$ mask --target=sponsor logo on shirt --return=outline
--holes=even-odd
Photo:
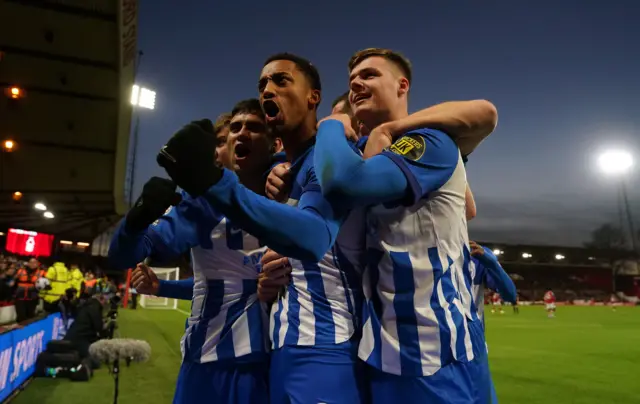
[[[394,153],[402,156],[407,159],[415,161],[419,160],[424,154],[426,147],[425,142],[423,137],[417,134],[409,134],[400,138],[390,146],[389,150]]]

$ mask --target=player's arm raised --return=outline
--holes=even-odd
[[[496,126],[498,117],[497,110],[491,102],[484,100],[473,100],[469,101],[451,101],[435,105],[414,113],[404,118],[385,123],[374,129],[369,137],[364,153],[365,159],[378,154],[402,134],[421,128],[431,128],[441,130],[450,135],[456,142],[463,156],[467,156],[488,136],[492,133]],[[386,136],[378,136],[382,134]]]
[[[401,202],[411,204],[430,192],[442,186],[450,177],[458,164],[459,154],[458,148],[452,139],[444,133],[433,129],[425,129],[405,134],[392,145],[390,150],[366,160],[353,152],[344,135],[343,116],[332,116],[323,121],[319,126],[314,156],[317,175],[324,195],[335,204],[350,207],[364,206],[390,202]]]
[[[175,194],[175,186],[159,191],[157,186],[158,180],[170,181],[162,178],[153,178],[145,185],[142,196],[136,204],[118,226],[110,244],[109,253],[109,261],[118,269],[126,269],[134,267],[148,257],[152,257],[162,260],[174,258],[194,246],[198,244],[198,229],[197,224],[202,222],[199,212],[202,208],[202,202],[184,195],[183,199],[166,214],[166,210],[171,207],[171,198],[176,199],[171,193]],[[153,180],[157,184],[151,187],[157,190],[150,193],[148,186]],[[149,204],[154,204],[149,208],[144,206]]]
[[[211,132],[212,124],[208,119],[191,123],[176,133],[163,148],[158,156],[158,162],[175,182],[192,196],[202,196],[214,209],[230,219],[240,227],[262,241],[270,248],[285,256],[302,260],[319,261],[322,257],[333,245],[345,213],[334,209],[323,197],[314,175],[300,197],[297,207],[281,204],[256,194],[240,184],[237,176],[231,171],[216,166],[214,151],[215,140]]]
[[[486,283],[490,289],[498,291],[499,295],[506,301],[515,304],[517,297],[517,293],[515,285],[513,281],[500,264],[496,256],[489,249],[471,241],[470,244],[471,250],[471,254],[477,258],[480,263],[484,266],[487,271]]]

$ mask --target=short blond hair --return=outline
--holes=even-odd
[[[361,50],[353,54],[349,61],[348,65],[349,71],[352,71],[354,67],[366,59],[373,57],[382,57],[395,65],[407,79],[411,84],[412,78],[412,69],[411,62],[404,56],[400,53],[386,48],[366,48],[368,49]]]
[[[217,136],[222,130],[230,125],[230,122],[233,116],[229,113],[223,113],[217,118],[214,124],[214,134]]]

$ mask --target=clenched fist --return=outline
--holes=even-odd
[[[291,164],[287,162],[275,165],[268,175],[265,187],[266,196],[273,200],[283,203],[288,200],[291,187],[291,180],[292,176],[290,170]]]
[[[258,299],[264,302],[271,302],[275,300],[281,292],[285,290],[290,281],[290,276],[292,269],[287,257],[284,257],[272,250],[267,250],[261,261],[262,267],[262,271],[259,276],[258,281]]]
[[[157,295],[159,288],[159,280],[153,270],[143,263],[139,263],[132,273],[131,284],[136,290],[139,294],[150,295]]]

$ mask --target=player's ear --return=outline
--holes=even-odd
[[[283,149],[282,140],[279,138],[275,138],[273,142],[272,149],[272,153],[278,153],[282,151]]]
[[[310,109],[316,109],[319,104],[321,101],[321,94],[319,90],[312,90],[311,91],[308,98],[308,104]]]
[[[408,79],[404,77],[400,77],[398,80],[398,96],[402,96],[408,94],[410,86]]]

